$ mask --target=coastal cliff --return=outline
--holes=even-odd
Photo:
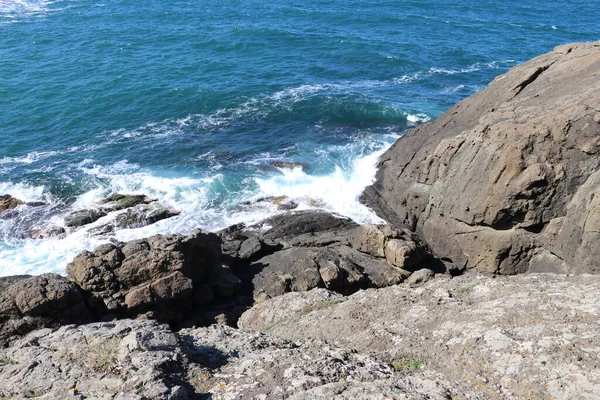
[[[438,119],[407,132],[381,158],[376,182],[365,190],[361,199],[389,223],[385,225],[363,225],[323,211],[286,212],[250,226],[235,225],[213,234],[197,230],[187,235],[158,235],[128,242],[114,241],[78,255],[66,266],[67,277],[53,275],[0,277],[0,398],[87,399],[258,399],[281,398],[306,399],[443,399],[594,398],[600,392],[598,322],[600,291],[599,265],[600,201],[600,42],[563,45],[496,78],[488,87],[454,106]],[[3,195],[6,212],[20,204],[17,199]],[[142,208],[153,200],[139,196]]]
[[[381,158],[376,182],[363,193],[361,200],[394,226],[407,227],[415,231],[432,253],[456,270],[474,269],[486,273],[509,274],[528,272],[600,273],[600,205],[598,195],[600,188],[600,42],[564,45],[519,66],[493,80],[488,87],[457,104],[440,117],[409,132],[397,141]]]

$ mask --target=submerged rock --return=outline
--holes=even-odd
[[[65,226],[73,228],[80,227],[94,222],[103,217],[107,215],[108,211],[101,209],[88,209],[76,211],[67,216],[64,221]]]
[[[152,199],[145,195],[123,194],[115,193],[102,200],[99,202],[105,206],[103,207],[112,211],[121,210],[139,205],[140,204],[149,204],[156,201],[156,199]]]
[[[600,272],[600,196],[600,82],[596,73],[600,68],[600,42],[565,45],[521,65],[494,79],[487,88],[460,102],[436,120],[413,129],[400,138],[380,159],[376,182],[364,191],[361,200],[394,226],[408,228],[415,232],[434,254],[457,270],[474,268],[483,272],[509,274],[531,271],[567,272]]]
[[[277,168],[284,169],[294,169],[296,168],[305,169],[307,168],[307,164],[298,162],[284,161],[274,161],[270,164]]]

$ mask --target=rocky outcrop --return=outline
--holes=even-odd
[[[279,215],[252,226],[235,225],[216,234],[195,231],[187,235],[156,235],[148,238],[126,242],[113,241],[90,251],[83,251],[66,266],[68,280],[57,275],[5,278],[0,289],[0,318],[8,322],[0,337],[0,346],[35,328],[58,323],[131,317],[149,318],[183,327],[204,326],[217,323],[235,326],[239,316],[256,302],[292,291],[307,291],[321,286],[347,295],[368,287],[383,287],[399,283],[406,279],[417,264],[427,262],[426,254],[412,239],[410,233],[375,225],[359,226],[349,220],[322,211],[305,211]],[[68,318],[66,309],[76,304],[85,311],[85,319],[74,314]],[[21,328],[19,319],[24,316],[36,317]]]
[[[156,203],[156,199],[152,199],[145,195],[127,194],[114,193],[99,202],[102,206],[100,208],[86,209],[75,211],[68,215],[64,220],[65,226],[72,228],[76,228],[90,224],[96,221],[112,212],[125,210],[116,216],[115,221],[95,228],[92,233],[96,235],[104,235],[112,233],[115,229],[136,228],[152,224],[161,220],[173,217],[179,215],[179,212],[170,209],[160,204]]]
[[[17,276],[0,278],[0,346],[32,330],[45,326],[55,326],[59,324],[90,321],[92,316],[84,303],[82,294],[77,285],[56,274],[45,274],[38,276]]]
[[[368,289],[346,297],[319,288],[305,293],[290,293],[258,304],[244,314],[239,321],[240,329],[257,330],[290,340],[319,339],[362,353],[369,354],[400,369],[420,366],[443,375],[449,381],[466,385],[468,396],[456,398],[513,399],[523,398],[538,399],[595,399],[600,391],[600,346],[598,316],[600,312],[600,277],[591,275],[568,276],[549,274],[532,274],[492,278],[469,273],[457,278],[439,277],[419,286],[399,285],[381,289]]]
[[[219,243],[216,235],[196,231],[186,236],[178,235],[158,235],[125,243],[119,242],[102,245],[93,252],[84,251],[66,266],[69,279],[77,284],[89,294],[88,303],[99,315],[109,312],[119,315],[129,315],[149,312],[158,319],[172,322],[182,320],[185,313],[191,306],[193,297],[201,297],[193,292],[205,291],[205,285],[210,286],[212,293],[222,296],[232,296],[236,291],[235,282],[240,283],[229,268],[223,266],[219,263],[220,255]]]
[[[510,274],[525,272],[600,272],[600,200],[600,79],[600,42],[565,45],[519,66],[493,80],[487,88],[457,104],[433,122],[422,125],[403,136],[381,158],[376,182],[363,193],[361,200],[396,227],[405,227],[413,230],[435,255],[456,270],[473,269],[489,273]]]
[[[341,293],[348,294],[367,287],[383,287],[399,283],[409,276],[413,267],[427,260],[425,252],[412,239],[410,233],[374,225],[360,226],[347,219],[338,217],[326,212],[309,211],[284,214],[270,218],[250,227],[234,226],[220,232],[223,253],[237,266],[238,275],[248,286],[255,301],[261,301],[292,291],[305,291],[319,287],[325,287]]]
[[[0,213],[17,207],[20,205],[24,204],[24,202],[16,198],[15,198],[8,194],[5,194],[0,196]]]

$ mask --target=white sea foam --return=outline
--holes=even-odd
[[[349,217],[359,222],[382,222],[377,216],[357,201],[364,187],[371,183],[375,177],[377,159],[392,141],[392,136],[387,143],[380,143],[346,165],[338,166],[329,174],[312,175],[301,169],[281,169],[273,175],[260,178],[247,177],[247,189],[240,193],[230,193],[224,203],[214,203],[214,195],[225,187],[221,173],[203,177],[178,177],[160,176],[124,160],[109,166],[98,165],[91,160],[84,160],[76,168],[93,178],[96,187],[80,195],[69,208],[49,208],[48,218],[38,224],[64,226],[64,217],[73,210],[100,207],[99,200],[114,192],[144,194],[157,199],[163,205],[178,211],[180,215],[142,228],[118,230],[113,238],[123,241],[140,238],[160,233],[186,233],[198,227],[211,232],[239,222],[253,223],[279,212],[274,204],[267,202],[251,202],[246,206],[240,206],[243,201],[268,196],[278,196],[285,195],[299,204],[298,209],[321,208]],[[109,241],[110,237],[95,237],[89,232],[115,218],[115,212],[77,230],[70,230],[65,238],[39,240],[5,237],[0,243],[0,276],[13,274],[53,272],[64,274],[66,265],[76,255],[84,249],[91,250],[101,244]],[[28,201],[44,201],[54,204],[54,200],[45,191],[44,186],[32,186],[24,184],[0,183],[0,193],[9,193],[18,198]],[[5,234],[14,220],[0,220],[0,233]],[[341,148],[333,151],[345,151]]]
[[[9,194],[16,198],[26,202],[40,201],[44,201],[46,197],[44,193],[44,186],[34,186],[22,183],[0,182],[0,194]]]
[[[322,208],[351,218],[360,223],[372,223],[383,222],[371,210],[359,203],[358,199],[364,188],[372,183],[375,177],[377,160],[388,147],[383,147],[378,150],[353,160],[349,169],[345,170],[337,165],[332,173],[320,176],[307,174],[302,168],[281,169],[281,175],[269,178],[256,178],[260,191],[259,196],[279,196],[284,195],[298,203],[299,209]]]
[[[50,157],[56,155],[60,153],[59,151],[46,151],[44,152],[31,152],[24,156],[10,157],[4,157],[0,159],[0,165],[17,164],[30,164]]]

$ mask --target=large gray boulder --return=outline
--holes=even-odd
[[[436,120],[410,131],[396,142],[381,158],[376,182],[364,191],[361,200],[396,227],[406,227],[416,232],[434,254],[457,270],[474,268],[488,273],[511,274],[529,271],[578,272],[600,272],[600,165],[600,42],[564,45],[519,66],[493,80],[487,88],[460,102]]]

